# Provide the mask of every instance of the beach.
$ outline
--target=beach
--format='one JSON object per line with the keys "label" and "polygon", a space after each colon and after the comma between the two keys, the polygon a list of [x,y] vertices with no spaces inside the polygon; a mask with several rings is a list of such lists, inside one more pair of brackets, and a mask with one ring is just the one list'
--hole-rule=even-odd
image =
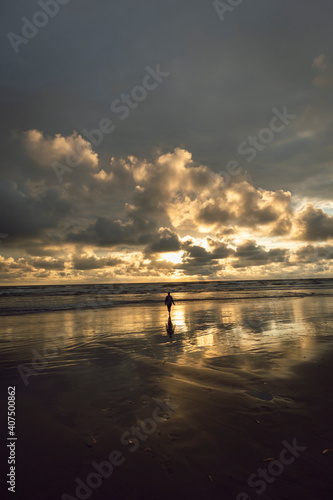
{"label": "beach", "polygon": [[[1,321],[1,414],[5,416],[7,409],[7,387],[15,387],[16,407],[16,498],[24,500],[89,498],[96,499],[254,499],[327,500],[331,498],[331,479],[333,468],[332,393],[333,371],[333,298],[331,291],[314,293],[310,290],[305,293],[283,292],[269,298],[256,296],[218,300],[215,296],[201,300],[177,300],[171,311],[171,326],[161,294],[156,301],[141,303],[137,301],[111,307],[71,309],[2,316]],[[2,470],[9,469],[4,456]],[[2,433],[2,456],[4,448],[5,437]]]}

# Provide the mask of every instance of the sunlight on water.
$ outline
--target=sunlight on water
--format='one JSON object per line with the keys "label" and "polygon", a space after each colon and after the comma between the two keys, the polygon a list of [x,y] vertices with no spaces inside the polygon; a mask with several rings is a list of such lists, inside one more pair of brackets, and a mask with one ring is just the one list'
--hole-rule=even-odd
{"label": "sunlight on water", "polygon": [[266,356],[271,362],[271,369],[311,356],[318,346],[333,334],[332,297],[315,297],[274,300],[238,301],[225,303],[209,301],[179,303],[173,307],[169,324],[167,311],[163,305],[134,305],[104,309],[91,309],[80,311],[63,311],[22,316],[3,317],[1,339],[2,366],[11,368],[20,363],[30,363],[34,356],[47,357],[47,363],[43,373],[55,370],[63,370],[68,366],[76,366],[81,369],[90,362],[97,366],[103,366],[116,355],[129,359],[134,357],[147,356],[154,359],[183,364],[198,364],[218,357],[221,363],[228,357],[234,359],[241,354],[253,357]]}

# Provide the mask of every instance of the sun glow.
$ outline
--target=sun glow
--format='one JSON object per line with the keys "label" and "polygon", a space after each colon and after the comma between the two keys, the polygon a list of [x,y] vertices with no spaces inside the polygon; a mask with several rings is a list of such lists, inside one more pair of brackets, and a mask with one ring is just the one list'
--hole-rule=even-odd
{"label": "sun glow", "polygon": [[178,264],[182,262],[182,256],[183,252],[181,251],[177,252],[172,252],[164,253],[163,256],[163,260],[166,260],[167,262],[171,262],[175,264]]}

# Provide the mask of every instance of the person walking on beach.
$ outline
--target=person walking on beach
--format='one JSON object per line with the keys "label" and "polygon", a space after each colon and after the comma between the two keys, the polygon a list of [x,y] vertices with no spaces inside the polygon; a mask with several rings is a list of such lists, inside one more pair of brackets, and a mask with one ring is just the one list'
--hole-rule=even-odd
{"label": "person walking on beach", "polygon": [[168,292],[168,294],[165,299],[165,305],[167,305],[168,310],[170,316],[170,314],[172,304],[175,305],[173,298],[170,294],[170,292]]}

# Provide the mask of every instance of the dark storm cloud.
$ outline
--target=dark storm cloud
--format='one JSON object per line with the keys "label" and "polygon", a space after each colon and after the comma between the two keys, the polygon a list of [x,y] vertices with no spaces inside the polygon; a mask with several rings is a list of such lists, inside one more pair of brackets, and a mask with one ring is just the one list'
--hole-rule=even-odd
{"label": "dark storm cloud", "polygon": [[11,238],[26,238],[38,236],[46,229],[55,228],[60,218],[69,213],[69,205],[68,200],[63,199],[60,192],[56,189],[47,189],[40,194],[31,192],[27,185],[25,190],[20,190],[15,181],[3,181],[0,187],[0,226],[2,231],[11,235]]}
{"label": "dark storm cloud", "polygon": [[236,260],[233,263],[233,267],[236,268],[254,266],[260,266],[265,265],[269,263],[283,263],[287,261],[288,255],[288,251],[284,249],[275,248],[267,251],[264,247],[257,245],[255,241],[248,241],[238,246],[234,256]]}
{"label": "dark storm cloud", "polygon": [[295,256],[296,262],[303,263],[317,263],[321,261],[329,260],[333,259],[333,245],[320,245],[316,246],[312,245],[307,245],[300,248],[295,252]]}
{"label": "dark storm cloud", "polygon": [[73,262],[74,269],[80,270],[84,270],[101,269],[107,267],[112,267],[116,266],[122,262],[122,260],[118,258],[109,258],[111,257],[98,258],[95,256],[81,256],[79,257],[74,257]]}
{"label": "dark storm cloud", "polygon": [[208,251],[200,245],[194,244],[191,240],[187,240],[182,243],[182,249],[184,252],[182,258],[182,263],[175,266],[175,269],[181,269],[185,274],[192,275],[213,276],[224,267],[223,262],[219,262],[219,260],[223,260],[232,255],[234,251],[226,245],[222,243],[214,242],[214,247],[212,251]]}
{"label": "dark storm cloud", "polygon": [[[75,212],[75,205],[80,199],[80,205],[84,200],[84,184],[89,179],[95,180],[91,175],[97,163],[96,155],[92,152],[90,144],[75,135],[66,138],[59,136],[52,138],[43,137],[41,133],[35,130],[30,130],[29,132],[12,134],[7,144],[1,167],[0,204],[0,230],[11,235],[8,245],[21,240],[37,239],[36,237],[43,238],[45,244],[47,239],[55,241],[62,239],[61,235],[52,234],[48,231],[59,228],[62,223]],[[82,146],[82,162],[79,173],[79,183],[73,172],[72,182],[65,187],[59,183],[51,166],[52,160],[65,161],[67,155],[72,155],[73,147]]]}
{"label": "dark storm cloud", "polygon": [[298,215],[296,222],[296,238],[305,241],[325,241],[333,238],[333,216],[330,216],[321,209],[319,209],[310,204],[308,204]]}
{"label": "dark storm cloud", "polygon": [[49,260],[43,259],[33,259],[29,262],[32,267],[39,269],[52,270],[60,270],[64,269],[65,265],[65,261],[60,259]]}
{"label": "dark storm cloud", "polygon": [[30,256],[35,257],[39,256],[40,257],[52,257],[59,256],[59,249],[60,248],[47,246],[48,245],[44,242],[34,242],[30,243],[25,241],[24,246],[25,253]]}
{"label": "dark storm cloud", "polygon": [[[112,116],[118,124],[114,134],[106,137],[98,149],[102,157],[112,149],[114,154],[124,157],[129,153],[144,157],[157,147],[168,150],[180,145],[191,151],[198,161],[207,163],[217,171],[236,155],[238,144],[270,122],[272,107],[285,105],[300,118],[314,96],[312,83],[323,69],[311,63],[323,53],[330,57],[332,4],[323,0],[307,0],[279,3],[256,0],[244,2],[221,23],[212,3],[195,0],[181,2],[148,0],[138,3],[128,0],[116,3],[99,0],[93,2],[73,0],[60,8],[58,14],[25,45],[21,45],[19,55],[15,54],[9,42],[3,46],[5,107],[3,124],[6,130],[37,128],[49,134],[61,133],[65,135],[95,128],[103,117],[112,117],[110,103],[142,82],[147,64],[158,65],[170,73],[169,79],[133,111],[127,120],[120,121],[118,116]],[[290,146],[273,144],[251,166],[242,158],[243,167],[251,171],[257,184],[265,188],[287,188],[289,183],[297,187],[299,164],[290,160]],[[35,2],[21,1],[5,4],[2,28],[5,37],[9,31],[20,33],[23,15],[31,20],[39,5]],[[312,151],[311,165],[320,163],[316,140],[308,140],[308,149]],[[280,169],[278,177],[270,166],[282,156],[289,158],[288,166]],[[293,144],[295,159],[304,151],[304,141]],[[288,130],[278,139],[295,139],[297,131]],[[331,100],[328,94],[319,98],[323,110]],[[321,135],[321,151],[329,139]],[[310,176],[310,170],[304,166],[304,181]],[[325,169],[323,164],[317,172],[318,178]]]}
{"label": "dark storm cloud", "polygon": [[193,245],[192,242],[184,242],[183,247],[185,251],[183,258],[183,262],[193,264],[204,265],[210,263],[214,258],[211,253],[204,248],[198,245]]}
{"label": "dark storm cloud", "polygon": [[225,244],[223,243],[215,243],[213,251],[212,250],[211,254],[214,259],[224,259],[228,257],[234,253],[234,251]]}
{"label": "dark storm cloud", "polygon": [[[230,234],[243,227],[275,236],[291,234],[293,220],[299,229],[296,238],[303,239],[310,236],[309,213],[321,214],[321,227],[317,217],[314,221],[316,228],[329,229],[330,219],[326,213],[309,205],[306,212],[295,213],[291,208],[291,194],[280,190],[273,192],[256,188],[241,178],[229,186],[222,179],[207,168],[192,161],[190,152],[178,148],[167,154],[155,157],[154,161],[140,160],[132,156],[122,159],[112,158],[107,171],[99,167],[98,158],[87,142],[78,135],[49,137],[35,130],[13,137],[12,146],[16,153],[16,181],[6,180],[3,184],[2,208],[2,231],[12,235],[12,242],[18,239],[27,241],[28,249],[33,243],[30,239],[42,238],[45,246],[63,242],[108,247],[116,247],[120,245],[145,246],[148,253],[174,251],[181,249],[179,236],[174,230],[214,225],[220,234]],[[71,172],[63,183],[54,183],[56,176],[52,177],[53,185],[48,182],[53,172],[46,163],[49,157],[60,162],[73,155],[73,149],[80,149],[83,163]],[[25,153],[27,160],[26,165],[23,160]]]}
{"label": "dark storm cloud", "polygon": [[145,248],[146,253],[158,253],[175,252],[181,250],[181,243],[178,234],[172,231],[168,228],[160,228],[157,235],[146,249]]}
{"label": "dark storm cloud", "polygon": [[[37,1],[4,2],[0,24],[4,36],[1,50],[2,90],[0,221],[0,233],[10,235],[1,245],[16,261],[6,260],[10,272],[25,273],[44,269],[57,272],[56,256],[61,270],[67,253],[74,251],[76,270],[113,268],[119,270],[110,257],[86,257],[84,246],[141,251],[151,259],[151,265],[132,263],[130,270],[146,275],[178,269],[160,261],[164,253],[184,250],[183,269],[191,275],[201,272],[212,277],[220,269],[224,259],[234,257],[236,266],[281,263],[287,256],[281,248],[267,250],[254,242],[238,247],[236,254],[223,242],[210,243],[210,250],[183,240],[188,235],[194,238],[201,234],[230,239],[247,229],[257,236],[283,237],[307,241],[326,241],[333,236],[332,216],[312,204],[297,213],[304,197],[331,201],[333,182],[331,163],[333,125],[331,24],[333,4],[325,0],[265,1],[243,2],[221,22],[211,1],[191,0],[154,0],[110,2],[106,0],[71,0],[15,53],[7,37],[8,31],[21,35],[23,15],[30,21],[41,7]],[[143,80],[148,65],[170,74],[140,102],[136,102],[126,118],[110,107],[114,99],[125,100]],[[253,161],[239,149],[240,144],[259,139],[261,131],[270,127],[274,107],[281,111],[285,108],[296,117],[266,143],[258,141]],[[211,175],[224,169],[230,160],[239,161],[240,174],[226,182]],[[97,129],[104,118],[112,119],[116,130],[104,134],[99,144],[93,144]],[[54,162],[64,170],[59,179],[53,167]],[[27,261],[19,260],[26,250]]]}
{"label": "dark storm cloud", "polygon": [[72,233],[68,234],[67,239],[70,242],[76,242],[89,244],[99,246],[111,247],[120,244],[126,244],[133,245],[137,244],[137,240],[140,236],[137,230],[134,226],[134,222],[123,223],[120,221],[115,221],[109,220],[103,217],[99,217],[94,224],[90,225],[87,229],[76,233]]}

